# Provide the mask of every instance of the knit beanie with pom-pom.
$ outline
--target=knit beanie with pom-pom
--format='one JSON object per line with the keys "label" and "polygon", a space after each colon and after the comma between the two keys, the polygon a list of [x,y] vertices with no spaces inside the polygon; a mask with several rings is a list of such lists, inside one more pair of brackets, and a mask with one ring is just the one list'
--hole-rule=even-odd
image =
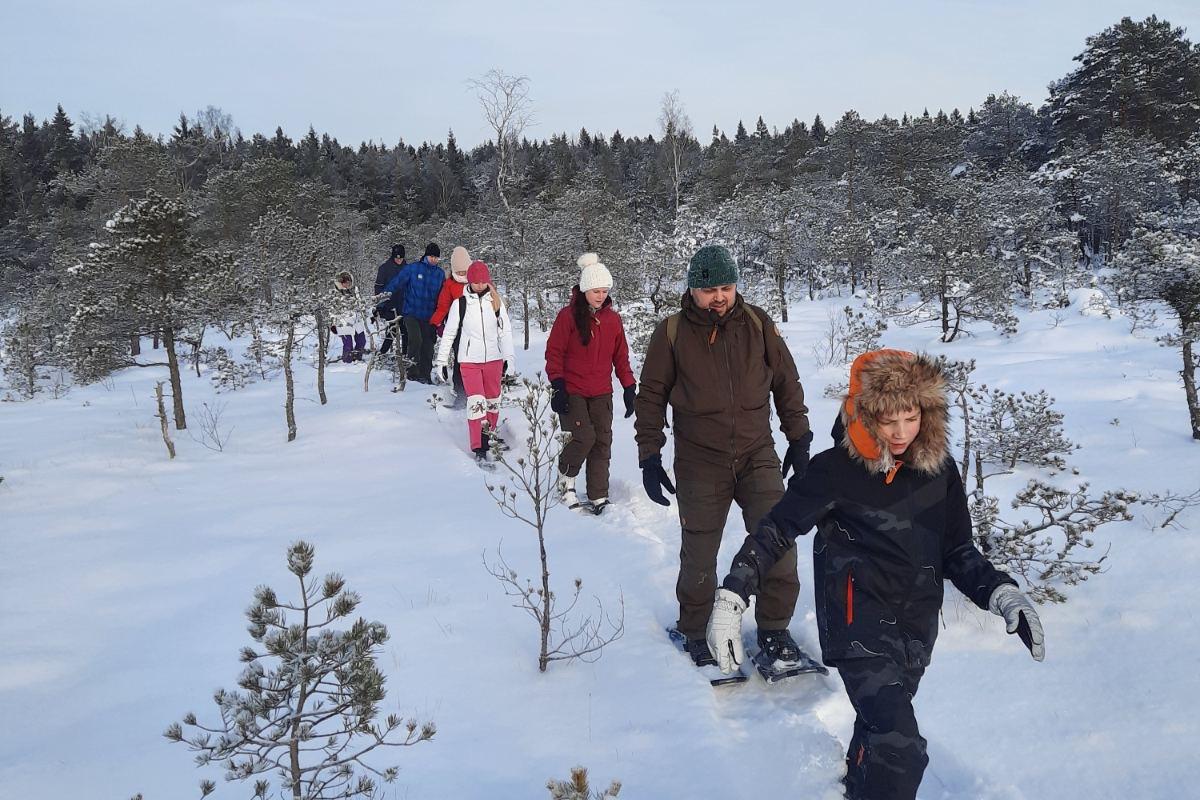
{"label": "knit beanie with pom-pom", "polygon": [[613,285],[613,279],[611,274],[604,264],[600,262],[599,257],[596,253],[585,253],[577,259],[577,265],[581,270],[579,285],[580,291],[586,292],[592,289],[602,288],[611,289]]}

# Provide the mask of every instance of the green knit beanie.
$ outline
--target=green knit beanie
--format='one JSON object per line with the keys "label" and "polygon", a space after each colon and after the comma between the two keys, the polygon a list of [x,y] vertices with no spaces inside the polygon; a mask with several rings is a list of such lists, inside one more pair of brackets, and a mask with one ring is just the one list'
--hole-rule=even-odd
{"label": "green knit beanie", "polygon": [[699,249],[690,259],[688,271],[688,289],[705,288],[734,284],[738,281],[738,271],[736,263],[727,248],[717,245],[708,245]]}

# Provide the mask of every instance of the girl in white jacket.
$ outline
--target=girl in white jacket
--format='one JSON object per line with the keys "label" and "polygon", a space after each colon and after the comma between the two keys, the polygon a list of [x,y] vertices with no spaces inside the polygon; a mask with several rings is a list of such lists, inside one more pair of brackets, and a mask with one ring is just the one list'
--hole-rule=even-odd
{"label": "girl in white jacket", "polygon": [[498,420],[501,378],[512,366],[514,359],[511,325],[506,307],[501,298],[490,288],[491,278],[487,265],[478,259],[469,266],[467,274],[468,285],[461,298],[450,306],[443,337],[440,341],[432,377],[435,382],[446,383],[450,378],[449,358],[451,347],[457,345],[456,354],[467,399],[467,411],[470,446],[479,462],[486,463],[489,446],[489,437],[495,430]]}

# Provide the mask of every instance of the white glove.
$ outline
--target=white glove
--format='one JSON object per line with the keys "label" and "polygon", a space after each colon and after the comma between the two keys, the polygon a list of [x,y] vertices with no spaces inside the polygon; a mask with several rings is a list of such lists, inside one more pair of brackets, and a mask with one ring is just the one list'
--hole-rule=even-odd
{"label": "white glove", "polygon": [[1017,633],[1036,661],[1040,662],[1044,660],[1045,653],[1044,642],[1044,632],[1036,611],[1026,595],[1014,586],[1006,583],[997,587],[990,596],[988,607],[991,612],[1005,619],[1008,634]]}
{"label": "white glove", "polygon": [[432,379],[436,384],[443,385],[449,382],[449,365],[434,365]]}
{"label": "white glove", "polygon": [[741,618],[746,609],[746,605],[742,598],[734,592],[721,588],[717,592],[706,633],[708,647],[717,660],[722,673],[728,674],[738,668],[745,658],[741,635]]}

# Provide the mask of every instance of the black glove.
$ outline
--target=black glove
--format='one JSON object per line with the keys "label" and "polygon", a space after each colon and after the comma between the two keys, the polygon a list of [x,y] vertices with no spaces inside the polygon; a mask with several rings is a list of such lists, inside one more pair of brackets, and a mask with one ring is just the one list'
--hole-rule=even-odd
{"label": "black glove", "polygon": [[506,376],[508,372],[509,368],[509,364],[508,360],[504,360],[502,367],[502,377]]}
{"label": "black glove", "polygon": [[336,326],[330,326],[330,331],[331,333],[336,335],[337,334],[337,330]]}
{"label": "black glove", "polygon": [[794,479],[800,479],[805,475],[810,456],[810,446],[814,435],[809,431],[800,438],[789,443],[782,465],[782,476],[786,478],[790,469],[794,470]]}
{"label": "black glove", "polygon": [[625,412],[624,417],[628,418],[633,415],[637,388],[635,383],[624,388],[623,395],[623,400],[625,407]]}
{"label": "black glove", "polygon": [[656,454],[641,461],[639,465],[642,470],[643,485],[648,497],[660,505],[669,506],[670,502],[665,497],[662,491],[664,487],[672,494],[676,494],[676,489],[662,465],[660,454]]}
{"label": "black glove", "polygon": [[568,395],[566,391],[565,378],[559,378],[551,381],[551,385],[553,388],[553,393],[550,404],[553,411],[560,414],[565,414],[568,410]]}

